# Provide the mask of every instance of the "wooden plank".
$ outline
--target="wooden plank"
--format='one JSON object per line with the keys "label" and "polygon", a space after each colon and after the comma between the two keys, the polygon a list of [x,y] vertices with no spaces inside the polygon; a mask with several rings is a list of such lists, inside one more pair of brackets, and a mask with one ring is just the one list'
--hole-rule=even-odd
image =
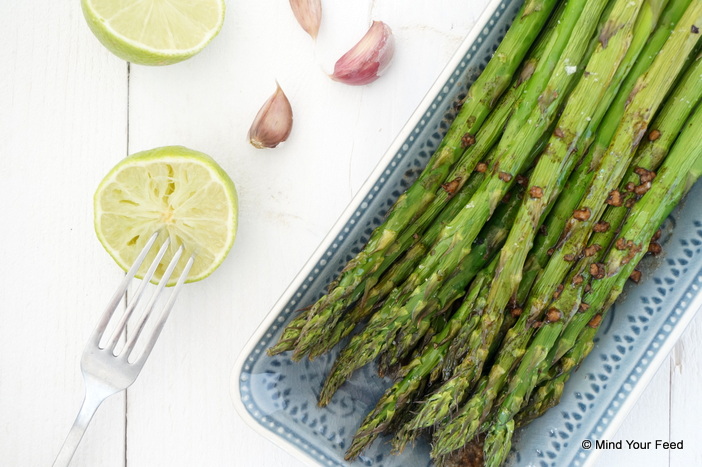
{"label": "wooden plank", "polygon": [[[0,2],[0,62],[4,65],[0,85],[0,195],[3,224],[0,246],[0,396],[0,451],[3,465],[51,465],[78,411],[83,391],[78,362],[86,340],[122,274],[96,240],[92,225],[92,194],[103,175],[126,151],[126,65],[105,51],[86,27],[78,2],[46,2],[29,0],[21,2]],[[124,466],[124,397],[116,396],[101,408],[79,449],[74,465]]]}
{"label": "wooden plank", "polygon": [[[130,152],[168,144],[181,144],[209,153],[223,165],[237,185],[240,198],[240,225],[236,244],[224,264],[207,280],[187,286],[148,364],[128,395],[128,462],[134,465],[234,465],[289,466],[302,465],[249,428],[232,409],[229,385],[232,366],[243,345],[333,224],[437,76],[483,4],[452,0],[429,4],[415,0],[396,5],[392,2],[325,2],[324,22],[316,44],[300,29],[286,5],[242,0],[231,4],[221,33],[205,51],[187,62],[161,69],[132,66],[130,86]],[[397,38],[397,57],[385,76],[367,87],[350,87],[332,81],[326,76],[336,59],[364,34],[372,19],[382,19],[392,26]],[[274,90],[277,79],[292,103],[295,121],[290,140],[274,150],[255,150],[246,140],[246,132],[260,106]]]}
{"label": "wooden plank", "polygon": [[[206,281],[187,286],[145,370],[127,396],[114,396],[99,410],[72,465],[104,467],[170,465],[302,465],[247,427],[233,411],[229,391],[230,370],[242,346],[336,219],[423,96],[486,2],[447,0],[433,2],[376,0],[325,2],[325,19],[317,43],[312,42],[295,22],[286,4],[248,0],[230,2],[226,24],[219,37],[200,55],[184,63],[164,68],[131,67],[129,143],[127,148],[127,65],[106,51],[89,32],[77,2],[25,2],[0,2],[0,18],[10,19],[0,31],[0,60],[5,70],[0,80],[0,193],[3,230],[0,248],[0,457],[3,465],[50,465],[81,403],[82,383],[78,366],[84,343],[121,274],[95,238],[92,228],[92,194],[102,176],[126,153],[167,144],[185,144],[217,157],[238,185],[241,201],[241,223],[236,246],[222,268]],[[599,465],[702,465],[702,449],[693,442],[701,414],[695,393],[702,376],[698,370],[702,318],[697,318],[667,364],[661,369],[617,435],[617,439],[684,439],[686,449],[669,453],[612,451],[600,457]],[[394,29],[398,52],[385,77],[370,86],[352,88],[330,81],[325,72],[365,31],[372,19],[383,19]],[[249,146],[244,135],[258,108],[273,90],[277,78],[290,98],[295,112],[295,127],[289,141],[276,150],[258,151]]]}
{"label": "wooden plank", "polygon": [[671,421],[669,441],[683,441],[683,450],[670,451],[670,466],[702,465],[702,445],[696,440],[702,418],[702,406],[699,402],[699,390],[702,373],[699,368],[702,360],[702,316],[698,313],[673,351],[671,358],[671,386],[670,409]]}

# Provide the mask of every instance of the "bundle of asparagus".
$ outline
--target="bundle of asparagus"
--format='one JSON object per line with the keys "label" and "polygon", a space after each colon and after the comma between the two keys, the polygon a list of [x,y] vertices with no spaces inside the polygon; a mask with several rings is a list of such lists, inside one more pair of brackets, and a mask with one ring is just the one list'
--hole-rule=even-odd
{"label": "bundle of asparagus", "polygon": [[422,431],[431,434],[434,460],[439,466],[468,444],[482,440],[485,465],[501,465],[509,451],[513,432],[559,402],[566,381],[593,347],[593,339],[603,317],[630,277],[638,283],[637,264],[647,252],[657,253],[656,229],[702,173],[702,103],[702,60],[696,55],[702,23],[702,2],[697,0],[527,0],[488,65],[473,84],[454,123],[417,181],[398,199],[383,224],[374,231],[366,247],[345,268],[324,297],[291,321],[269,354],[291,351],[295,359],[320,356],[357,329],[340,353],[320,391],[319,404],[323,406],[355,370],[377,359],[380,373],[396,380],[361,424],[346,454],[351,460],[381,434],[394,434],[393,447],[400,451]]}

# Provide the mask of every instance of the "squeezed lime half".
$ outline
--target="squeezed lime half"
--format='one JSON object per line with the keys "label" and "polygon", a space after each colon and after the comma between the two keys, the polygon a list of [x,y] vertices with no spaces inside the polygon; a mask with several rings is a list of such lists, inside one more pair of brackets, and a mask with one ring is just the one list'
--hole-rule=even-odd
{"label": "squeezed lime half", "polygon": [[[185,249],[183,259],[195,253],[195,260],[186,282],[194,282],[209,276],[222,262],[229,252],[236,236],[238,209],[235,185],[225,171],[208,155],[180,146],[167,146],[137,153],[125,158],[112,169],[101,182],[94,196],[94,224],[98,239],[122,269],[128,270],[154,232],[160,232],[158,242],[162,243],[166,235],[171,239],[169,250],[156,270],[154,281],[160,279],[168,263],[181,244]],[[136,277],[141,278],[156,254],[156,248],[153,248]],[[184,267],[186,261],[181,258],[168,285],[173,285]]]}

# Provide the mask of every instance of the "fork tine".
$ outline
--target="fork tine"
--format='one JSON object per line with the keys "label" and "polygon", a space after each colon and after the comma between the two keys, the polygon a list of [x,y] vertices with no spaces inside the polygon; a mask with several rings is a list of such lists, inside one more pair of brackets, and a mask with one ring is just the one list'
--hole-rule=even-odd
{"label": "fork tine", "polygon": [[195,256],[193,255],[189,257],[189,259],[184,268],[165,305],[150,337],[147,342],[143,352],[137,359],[136,364],[142,365],[150,354],[167,320],[176,300],[177,296],[189,274],[189,272],[195,260]]}
{"label": "fork tine", "polygon": [[153,233],[139,254],[131,267],[117,288],[109,302],[90,340],[97,347],[111,318],[119,303],[124,295],[129,284],[141,266],[151,248],[159,235],[159,231]]}
{"label": "fork tine", "polygon": [[128,359],[140,335],[143,330],[148,319],[155,306],[158,299],[169,280],[174,270],[184,251],[184,247],[181,245],[176,252],[170,262],[166,270],[162,276],[158,284],[156,289],[151,296],[147,305],[137,326],[136,332],[134,334],[125,345],[121,355],[126,359]]}
{"label": "fork tine", "polygon": [[114,351],[117,343],[125,328],[128,321],[136,307],[148,283],[149,283],[162,259],[165,254],[170,243],[170,238],[166,237],[165,241],[161,246],[150,266],[143,278],[134,296],[123,314],[110,339],[105,345],[105,349],[110,349]]}

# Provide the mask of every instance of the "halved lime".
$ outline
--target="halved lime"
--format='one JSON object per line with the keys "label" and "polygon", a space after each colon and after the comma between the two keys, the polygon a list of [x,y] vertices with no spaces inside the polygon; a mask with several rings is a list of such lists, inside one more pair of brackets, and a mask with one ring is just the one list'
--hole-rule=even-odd
{"label": "halved lime", "polygon": [[224,0],[81,0],[83,13],[91,30],[104,46],[120,58],[134,63],[146,65],[165,65],[175,63],[191,57],[201,51],[218,33],[223,23],[225,10]]}
{"label": "halved lime", "polygon": [[[161,244],[167,235],[171,241],[168,252],[158,267],[154,280],[159,279],[180,244],[185,247],[184,258],[195,252],[195,260],[187,281],[192,282],[206,278],[221,264],[234,242],[237,225],[237,196],[234,184],[224,170],[208,155],[180,146],[169,146],[136,153],[119,162],[101,182],[94,196],[94,222],[98,239],[122,269],[128,270],[141,250],[154,232],[161,232],[157,241]],[[153,249],[136,277],[142,277],[157,252]],[[169,285],[173,285],[185,265],[183,258],[176,267]]]}

